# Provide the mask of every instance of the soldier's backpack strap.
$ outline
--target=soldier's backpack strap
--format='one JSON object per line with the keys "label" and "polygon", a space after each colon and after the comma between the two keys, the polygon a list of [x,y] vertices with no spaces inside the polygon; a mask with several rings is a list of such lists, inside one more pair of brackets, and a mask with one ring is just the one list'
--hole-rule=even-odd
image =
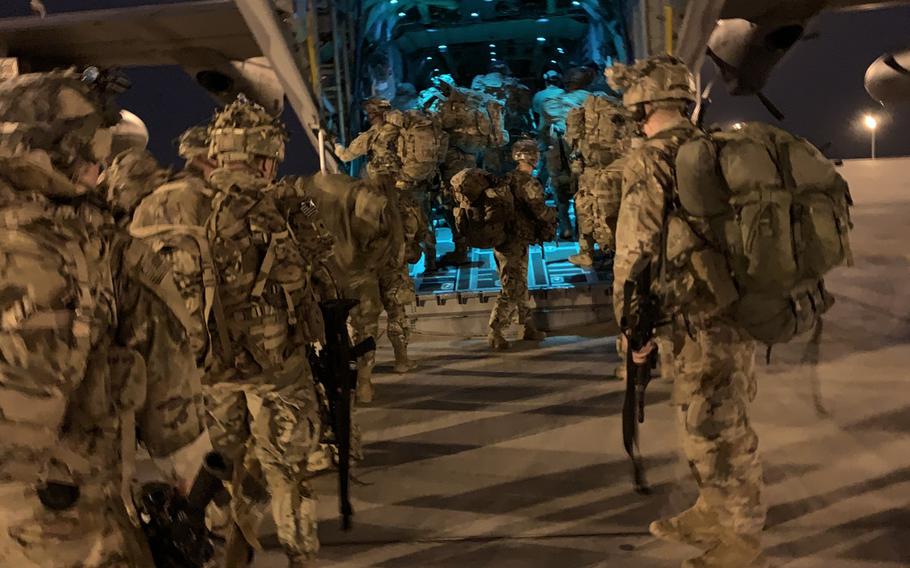
{"label": "soldier's backpack strap", "polygon": [[143,239],[158,237],[164,235],[178,235],[190,237],[195,241],[200,254],[200,264],[203,286],[203,324],[209,341],[205,361],[209,361],[212,350],[212,334],[209,322],[215,300],[217,282],[214,263],[208,238],[204,227],[189,225],[158,224],[140,227],[131,227],[130,234],[136,238]]}
{"label": "soldier's backpack strap", "polygon": [[193,319],[173,279],[170,267],[166,260],[155,252],[145,243],[140,240],[132,238],[126,247],[124,254],[124,263],[135,277],[169,307],[168,308],[183,326],[185,330],[190,330],[193,325]]}
{"label": "soldier's backpack strap", "polygon": [[[212,312],[214,315],[223,361],[226,365],[230,366],[234,364],[234,355],[233,348],[229,333],[227,318],[218,288],[217,273],[213,270],[215,278],[215,283],[212,307]],[[215,197],[212,203],[212,211],[207,222],[206,233],[207,237],[213,237],[216,233],[217,221],[222,209],[224,205],[224,201],[229,192],[222,192]]]}

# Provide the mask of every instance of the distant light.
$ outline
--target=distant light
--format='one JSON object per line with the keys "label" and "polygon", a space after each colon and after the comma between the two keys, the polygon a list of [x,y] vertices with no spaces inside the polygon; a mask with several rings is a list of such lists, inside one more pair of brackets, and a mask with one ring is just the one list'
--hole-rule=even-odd
{"label": "distant light", "polygon": [[497,48],[496,47],[496,44],[491,43],[490,45],[489,43],[489,47],[493,49]]}
{"label": "distant light", "polygon": [[498,60],[494,57],[491,57],[491,62],[495,62]]}
{"label": "distant light", "polygon": [[736,122],[731,125],[732,129],[738,131],[743,129],[744,125],[742,122]]}
{"label": "distant light", "polygon": [[479,13],[475,12],[471,12],[470,15],[472,17],[479,17]]}
{"label": "distant light", "polygon": [[864,115],[863,123],[866,128],[870,130],[875,130],[878,125],[878,121],[876,117],[871,114]]}
{"label": "distant light", "polygon": [[439,72],[440,70],[439,68],[435,68],[434,67],[433,72]]}
{"label": "distant light", "polygon": [[431,56],[427,56],[426,59],[428,61],[432,61],[433,57]]}
{"label": "distant light", "polygon": [[498,52],[492,51],[490,53],[491,56],[496,56]]}
{"label": "distant light", "polygon": [[581,2],[577,0],[574,0],[570,3],[574,6],[577,7],[581,5]]}
{"label": "distant light", "polygon": [[436,28],[427,28],[426,31],[430,33],[434,33],[438,31]]}
{"label": "distant light", "polygon": [[556,65],[559,63],[555,60],[551,59],[550,62],[551,63],[555,65]]}
{"label": "distant light", "polygon": [[564,48],[558,46],[557,51],[560,54],[564,54],[565,52]]}
{"label": "distant light", "polygon": [[542,17],[537,20],[538,23],[545,23],[549,22],[549,19],[545,17]]}
{"label": "distant light", "polygon": [[405,17],[406,15],[406,13],[404,12],[399,12],[398,15],[400,17]]}
{"label": "distant light", "polygon": [[446,44],[442,44],[438,46],[438,48],[440,51],[444,51],[447,50],[447,46]]}
{"label": "distant light", "polygon": [[390,0],[390,4],[395,5],[399,3],[399,0]]}
{"label": "distant light", "polygon": [[536,40],[541,43],[546,42],[546,38],[542,37],[537,37]]}

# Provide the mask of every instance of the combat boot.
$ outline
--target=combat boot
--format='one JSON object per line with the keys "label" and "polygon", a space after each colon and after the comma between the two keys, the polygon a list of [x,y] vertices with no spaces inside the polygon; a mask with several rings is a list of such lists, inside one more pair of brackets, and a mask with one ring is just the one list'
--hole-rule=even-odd
{"label": "combat boot", "polygon": [[681,568],[768,568],[768,562],[762,553],[759,536],[740,535],[724,530],[719,542],[707,550],[703,555],[683,562]]}
{"label": "combat boot", "polygon": [[405,374],[416,367],[416,363],[410,360],[407,353],[407,342],[403,337],[398,336],[388,335],[393,348],[395,358],[395,362],[393,368],[394,373]]}
{"label": "combat boot", "polygon": [[529,318],[524,325],[523,339],[530,341],[541,341],[547,338],[546,333],[538,329],[533,321]]}
{"label": "combat boot", "polygon": [[700,498],[695,505],[675,516],[655,521],[650,524],[649,529],[652,535],[663,540],[685,544],[708,550],[719,542],[723,531],[719,525],[716,516],[705,507]]}
{"label": "combat boot", "polygon": [[355,393],[356,397],[356,402],[359,404],[370,404],[373,400],[374,392],[372,382],[372,366],[362,366],[358,368],[357,385]]}
{"label": "combat boot", "polygon": [[510,345],[509,343],[502,334],[501,330],[492,329],[488,335],[488,342],[491,348],[495,351],[503,351],[509,349]]}
{"label": "combat boot", "polygon": [[589,268],[593,266],[594,262],[593,254],[594,250],[593,239],[588,235],[582,235],[579,239],[579,250],[578,254],[570,256],[567,260],[571,263],[582,268]]}

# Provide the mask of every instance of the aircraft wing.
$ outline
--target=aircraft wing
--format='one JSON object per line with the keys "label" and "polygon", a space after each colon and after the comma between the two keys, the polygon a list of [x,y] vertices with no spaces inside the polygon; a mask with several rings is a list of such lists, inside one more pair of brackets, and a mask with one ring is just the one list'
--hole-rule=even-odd
{"label": "aircraft wing", "polygon": [[737,95],[759,94],[776,65],[803,36],[808,22],[823,10],[864,10],[884,8],[905,4],[910,4],[910,0],[890,0],[884,1],[852,0],[691,0],[687,3],[676,53],[695,71],[700,71],[706,53],[715,62],[730,92]]}
{"label": "aircraft wing", "polygon": [[[218,100],[225,104],[242,92],[276,114],[280,113],[287,96],[314,147],[319,149],[321,120],[311,89],[303,77],[303,67],[289,38],[289,31],[280,19],[271,0],[196,0],[168,3],[155,3],[149,0],[149,5],[133,7],[58,13],[41,18],[35,16],[0,19],[0,54],[18,58],[23,71],[38,71],[69,65],[96,65],[104,67],[179,65]],[[327,167],[334,171],[337,166],[331,159]]]}
{"label": "aircraft wing", "polygon": [[102,66],[139,66],[184,64],[188,58],[199,64],[208,57],[211,61],[244,60],[262,53],[233,0],[204,0],[197,2],[170,3],[126,8],[49,14],[46,18],[25,17],[0,20],[0,44],[6,48],[9,56],[19,57],[31,67],[37,69],[73,64],[90,64]]}

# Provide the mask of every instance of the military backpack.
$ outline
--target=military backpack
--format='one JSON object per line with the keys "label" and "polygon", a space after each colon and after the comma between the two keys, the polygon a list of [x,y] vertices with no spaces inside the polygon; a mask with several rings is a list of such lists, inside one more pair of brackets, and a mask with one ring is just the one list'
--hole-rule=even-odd
{"label": "military backpack", "polygon": [[729,307],[736,321],[755,339],[769,345],[786,342],[813,327],[834,301],[824,288],[823,276],[838,265],[853,264],[848,235],[852,227],[849,210],[852,203],[847,184],[835,169],[834,164],[806,140],[767,124],[749,123],[738,129],[698,137],[681,145],[676,157],[677,209],[670,214],[666,247],[667,263],[671,267],[687,256],[697,279],[703,281],[718,307]]}
{"label": "military backpack", "polygon": [[438,172],[439,164],[444,160],[448,147],[448,136],[443,132],[439,123],[426,113],[415,110],[404,112],[403,124],[399,131],[399,139],[397,145],[397,149],[401,164],[401,173],[405,180],[414,183],[422,182],[430,179]]}
{"label": "military backpack", "polygon": [[468,245],[474,248],[488,249],[499,245],[509,237],[508,229],[510,221],[515,214],[514,198],[508,184],[487,171],[477,168],[469,168],[461,171],[452,178],[451,185],[456,204],[453,211],[455,222],[455,230],[466,239]]}
{"label": "military backpack", "polygon": [[617,102],[606,96],[590,95],[582,106],[573,108],[568,112],[565,122],[566,126],[565,139],[575,153],[579,154],[586,166],[607,165],[620,156],[624,150],[624,144],[631,136],[627,111]]}

